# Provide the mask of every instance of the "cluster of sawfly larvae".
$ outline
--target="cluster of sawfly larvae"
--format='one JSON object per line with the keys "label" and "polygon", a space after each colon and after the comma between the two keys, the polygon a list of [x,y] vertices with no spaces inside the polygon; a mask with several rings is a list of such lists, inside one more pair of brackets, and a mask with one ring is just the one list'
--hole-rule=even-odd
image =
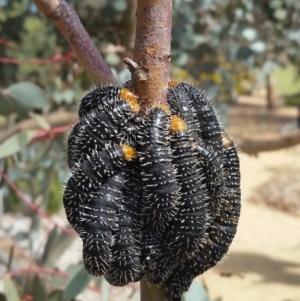
{"label": "cluster of sawfly larvae", "polygon": [[138,281],[144,276],[152,283],[164,285],[167,299],[173,301],[180,301],[182,294],[189,289],[193,279],[218,263],[226,253],[235,235],[240,212],[240,180],[239,161],[236,148],[232,140],[220,126],[212,106],[203,92],[189,83],[170,81],[167,96],[167,104],[155,106],[142,115],[135,95],[125,87],[109,86],[98,88],[84,96],[79,107],[79,121],[71,131],[68,141],[68,160],[71,176],[67,183],[63,199],[67,219],[81,238],[83,243],[83,261],[87,272],[96,276],[103,275],[111,285],[121,286]]}

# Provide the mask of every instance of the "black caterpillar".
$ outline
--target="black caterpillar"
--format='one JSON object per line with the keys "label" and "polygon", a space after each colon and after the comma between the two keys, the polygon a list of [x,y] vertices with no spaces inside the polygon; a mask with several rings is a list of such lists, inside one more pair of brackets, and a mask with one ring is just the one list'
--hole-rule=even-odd
{"label": "black caterpillar", "polygon": [[84,97],[79,108],[79,121],[71,131],[68,142],[68,162],[72,175],[67,184],[64,196],[64,204],[68,220],[83,241],[83,258],[86,270],[93,275],[103,275],[110,284],[119,286],[138,281],[145,275],[151,283],[164,283],[166,294],[170,301],[180,301],[183,293],[187,291],[193,279],[220,261],[226,253],[235,235],[240,211],[240,184],[239,161],[235,145],[219,123],[212,106],[203,92],[191,85],[183,82],[170,81],[167,95],[167,105],[160,105],[153,108],[144,115],[140,114],[136,96],[124,87],[109,86],[95,89]]}

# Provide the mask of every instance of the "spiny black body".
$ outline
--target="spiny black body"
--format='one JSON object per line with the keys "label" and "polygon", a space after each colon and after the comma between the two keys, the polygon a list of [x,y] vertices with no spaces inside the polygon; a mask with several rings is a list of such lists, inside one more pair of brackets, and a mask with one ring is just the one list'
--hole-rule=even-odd
{"label": "spiny black body", "polygon": [[170,155],[168,129],[170,125],[170,117],[164,109],[158,107],[153,109],[148,116],[140,138],[139,161],[141,170],[141,174],[144,187],[143,202],[142,207],[144,219],[145,231],[155,232],[164,230],[169,226],[177,211],[178,189],[177,183],[175,177],[175,172]]}
{"label": "spiny black body", "polygon": [[222,147],[224,167],[223,168],[223,181],[224,185],[222,194],[222,198],[218,204],[216,213],[207,230],[208,238],[204,244],[197,250],[194,255],[186,259],[176,268],[171,276],[166,280],[166,291],[170,301],[180,301],[183,293],[188,290],[194,278],[217,264],[224,256],[227,252],[230,245],[235,235],[240,211],[240,181],[239,161],[236,148],[232,140],[224,132],[222,133],[223,139]]}
{"label": "spiny black body", "polygon": [[[118,228],[114,233],[115,244],[111,248],[112,258],[110,262],[108,271],[105,274],[105,278],[111,285],[122,286],[129,284],[131,282],[136,282],[140,280],[142,276],[141,257],[141,222],[140,209],[142,193],[142,185],[140,180],[135,177],[134,167],[131,169],[127,167],[124,190],[124,199],[121,210],[118,215]],[[129,180],[129,174],[132,181]]]}
{"label": "spiny black body", "polygon": [[97,198],[91,199],[89,203],[82,204],[81,208],[84,220],[82,224],[87,233],[83,239],[83,261],[85,268],[88,273],[96,276],[103,275],[108,270],[111,259],[111,248],[114,244],[113,233],[118,228],[117,217],[120,211],[123,198],[122,190],[124,185],[124,176],[121,174],[116,174],[109,179],[100,189]]}
{"label": "spiny black body", "polygon": [[85,95],[82,99],[79,107],[78,114],[80,119],[81,119],[86,116],[92,111],[96,110],[98,107],[102,108],[103,104],[109,104],[113,105],[116,100],[117,102],[120,98],[119,97],[121,87],[112,86],[97,88],[90,92]]}
{"label": "spiny black body", "polygon": [[[167,95],[167,106],[160,105],[148,111],[146,115],[140,115],[136,96],[122,87],[110,86],[95,89],[84,97],[79,109],[79,122],[71,132],[68,142],[68,162],[72,175],[67,184],[64,196],[64,204],[68,220],[83,240],[83,257],[86,270],[92,275],[104,275],[108,282],[114,285],[121,286],[140,280],[144,274],[151,283],[165,282],[166,294],[170,301],[180,301],[182,295],[189,287],[194,278],[216,264],[226,253],[235,234],[240,210],[240,185],[239,162],[234,143],[220,126],[212,106],[202,91],[192,85],[173,81],[170,85]],[[130,144],[138,151],[137,160],[131,160],[133,154],[129,151],[125,154],[119,144]],[[181,129],[179,125],[171,126],[171,114],[180,116],[184,125]]]}

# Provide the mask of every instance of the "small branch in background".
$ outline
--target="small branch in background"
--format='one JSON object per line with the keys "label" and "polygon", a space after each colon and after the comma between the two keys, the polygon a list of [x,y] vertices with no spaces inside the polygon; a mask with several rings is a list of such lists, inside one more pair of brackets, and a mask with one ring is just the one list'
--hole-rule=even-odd
{"label": "small branch in background", "polygon": [[133,84],[136,93],[139,97],[140,104],[145,108],[152,105],[162,103],[166,103],[167,86],[169,73],[169,67],[171,56],[170,48],[171,42],[172,12],[172,0],[163,0],[159,1],[153,0],[138,0],[137,3],[136,38],[135,42],[133,60],[139,65],[139,69],[143,71],[147,75],[146,79],[141,79],[132,74],[133,80]]}
{"label": "small branch in background", "polygon": [[38,143],[42,142],[46,140],[52,139],[56,137],[69,131],[71,127],[72,126],[68,125],[66,126],[58,127],[47,130],[39,130],[36,134],[31,142],[32,143]]}
{"label": "small branch in background", "polygon": [[33,0],[40,12],[44,14],[59,30],[64,36],[75,52],[79,60],[93,81],[97,85],[112,84],[117,83],[117,80],[92,41],[81,23],[79,18],[75,11],[69,6],[65,0]]}
{"label": "small branch in background", "polygon": [[9,178],[0,168],[0,174],[1,176],[9,187],[15,192],[25,205],[26,205],[32,210],[42,217],[46,219],[52,224],[54,225],[63,232],[70,235],[77,235],[74,231],[59,224],[38,207],[26,198],[26,197],[23,193]]}
{"label": "small branch in background", "polygon": [[[47,122],[48,122],[51,127],[56,127],[69,126],[70,128],[70,125],[78,120],[78,117],[77,112],[72,112],[60,111],[58,112],[50,113],[50,114],[43,116]],[[29,119],[22,121],[7,129],[0,131],[0,144],[12,136],[20,132],[27,130],[35,129],[39,129],[41,127],[40,126],[36,120],[32,119]]]}
{"label": "small branch in background", "polygon": [[11,58],[6,58],[0,57],[0,63],[7,64],[13,64],[17,65],[26,64],[33,64],[38,65],[51,64],[60,61],[64,61],[70,64],[71,63],[73,58],[75,55],[75,53],[73,51],[68,53],[64,55],[56,55],[50,58],[46,59],[28,59],[22,60]]}
{"label": "small branch in background", "polygon": [[260,152],[268,151],[272,151],[294,146],[298,144],[300,144],[300,130],[298,130],[294,132],[294,133],[277,136],[270,138],[264,138],[266,137],[258,138],[246,138],[236,144],[241,148],[242,152],[244,152],[251,155],[256,155]]}

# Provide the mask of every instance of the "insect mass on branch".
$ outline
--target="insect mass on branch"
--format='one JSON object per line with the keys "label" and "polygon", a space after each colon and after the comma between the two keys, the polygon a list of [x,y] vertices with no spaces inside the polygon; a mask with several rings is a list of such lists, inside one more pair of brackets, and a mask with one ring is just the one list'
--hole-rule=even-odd
{"label": "insect mass on branch", "polygon": [[84,96],[79,108],[79,121],[71,131],[68,141],[68,163],[72,174],[66,185],[63,201],[68,220],[83,241],[83,260],[87,272],[96,276],[103,275],[111,285],[122,286],[138,281],[144,276],[152,283],[163,283],[167,298],[171,301],[180,301],[183,293],[188,290],[194,278],[215,265],[224,257],[235,235],[240,213],[240,175],[239,160],[235,144],[219,123],[213,108],[205,94],[197,88],[185,82],[170,81],[168,89],[166,105],[157,105],[140,115],[138,97],[123,86],[109,86],[98,88]]}

